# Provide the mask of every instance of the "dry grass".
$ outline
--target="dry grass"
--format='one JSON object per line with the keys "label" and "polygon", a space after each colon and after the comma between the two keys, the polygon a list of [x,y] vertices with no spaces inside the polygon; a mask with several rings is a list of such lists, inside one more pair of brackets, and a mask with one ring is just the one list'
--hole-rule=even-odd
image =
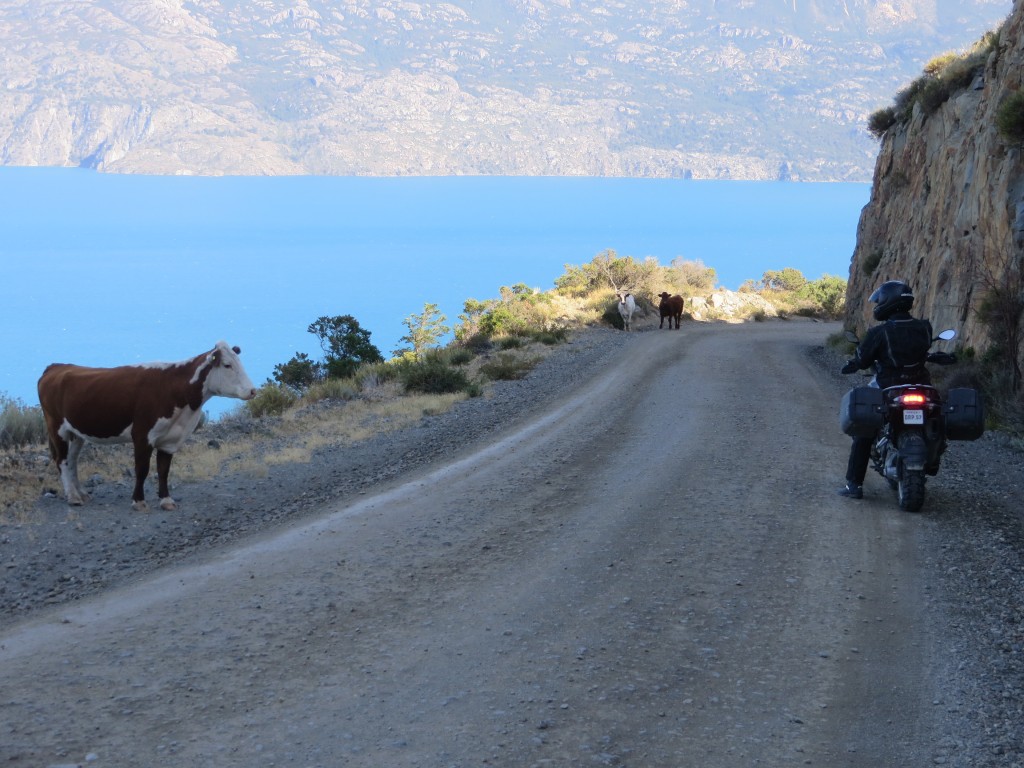
{"label": "dry grass", "polygon": [[309,461],[314,451],[329,446],[347,446],[376,435],[404,428],[416,424],[425,416],[443,413],[465,398],[464,394],[394,396],[384,399],[382,393],[375,393],[374,399],[359,399],[323,407],[316,406],[289,411],[280,417],[265,421],[266,430],[260,433],[232,438],[230,443],[219,449],[210,447],[197,433],[177,455],[173,471],[178,481],[204,481],[221,474],[240,472],[259,477],[266,476],[268,466]]}
{"label": "dry grass", "polygon": [[[269,466],[308,462],[316,450],[332,446],[344,447],[374,436],[416,425],[423,417],[445,413],[456,403],[467,398],[468,394],[404,394],[401,383],[383,378],[364,382],[356,398],[350,389],[322,393],[331,399],[289,409],[282,415],[251,419],[242,408],[224,417],[228,435],[222,438],[217,424],[197,431],[176,455],[171,472],[172,489],[177,483],[202,482],[227,473],[243,473],[255,477],[266,477]],[[34,505],[42,492],[49,490],[64,494],[45,444],[0,450],[0,524],[32,524]],[[82,483],[97,477],[108,483],[124,483],[126,497],[130,492],[135,465],[130,444],[113,445],[89,445],[83,450],[79,470]],[[502,358],[528,369],[552,352],[552,346],[532,341],[519,348],[501,352]],[[488,362],[488,357],[476,357],[466,365],[466,374],[477,379]],[[244,422],[249,431],[229,429],[232,421]],[[150,480],[154,477],[155,466],[151,468]]]}
{"label": "dry grass", "polygon": [[[383,385],[367,393],[368,397],[341,403],[321,404],[287,412],[284,416],[257,421],[257,429],[250,434],[238,434],[222,440],[219,448],[210,445],[211,431],[201,430],[192,436],[175,458],[171,472],[172,488],[175,483],[205,481],[226,473],[244,473],[256,477],[266,477],[269,466],[309,462],[314,451],[329,446],[347,446],[370,437],[414,425],[426,416],[443,413],[465,398],[464,394],[398,396],[395,386]],[[63,491],[45,445],[0,451],[0,525],[32,523],[34,503],[44,490]],[[97,476],[108,482],[130,481],[134,471],[131,445],[89,445],[83,450],[80,462],[80,476],[83,482]]]}
{"label": "dry grass", "polygon": [[32,503],[41,493],[47,479],[54,481],[56,476],[48,474],[53,471],[45,445],[35,448],[5,449],[0,452],[0,524],[9,523],[22,523],[28,520]]}

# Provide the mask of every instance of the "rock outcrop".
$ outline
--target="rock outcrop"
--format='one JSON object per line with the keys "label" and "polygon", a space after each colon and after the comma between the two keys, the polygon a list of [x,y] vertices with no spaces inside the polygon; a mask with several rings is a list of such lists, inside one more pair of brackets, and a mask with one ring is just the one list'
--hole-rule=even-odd
{"label": "rock outcrop", "polygon": [[917,104],[909,121],[896,124],[884,134],[875,167],[871,197],[860,218],[846,295],[847,326],[863,329],[873,324],[868,300],[873,289],[887,279],[904,279],[912,285],[918,298],[914,313],[931,319],[936,330],[955,327],[960,335],[959,343],[982,352],[993,342],[988,328],[981,320],[977,311],[994,286],[1005,286],[1022,273],[1024,254],[1024,168],[1020,147],[1009,144],[997,131],[997,112],[1006,99],[1024,86],[1024,3],[1019,0],[998,34],[998,39],[971,83],[931,113]]}
{"label": "rock outcrop", "polygon": [[731,322],[742,322],[756,316],[775,317],[779,316],[779,310],[770,302],[757,293],[737,292],[721,289],[707,296],[695,296],[687,299],[686,310],[695,320],[723,320]]}

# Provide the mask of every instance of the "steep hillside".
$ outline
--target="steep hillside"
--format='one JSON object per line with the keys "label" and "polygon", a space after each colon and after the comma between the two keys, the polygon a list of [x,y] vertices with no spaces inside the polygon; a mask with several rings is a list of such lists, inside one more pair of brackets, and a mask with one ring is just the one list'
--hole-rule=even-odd
{"label": "steep hillside", "polygon": [[821,0],[766,3],[664,0],[459,0],[437,3],[355,0],[5,0],[0,9],[0,164],[81,166],[116,172],[223,174],[351,174],[628,175],[666,177],[867,181],[875,152],[864,119],[909,79],[935,51],[962,47],[1006,16],[1008,0]]}
{"label": "steep hillside", "polygon": [[1024,4],[1018,3],[998,35],[998,41],[974,73],[970,84],[932,112],[917,102],[908,122],[895,124],[884,135],[876,163],[870,202],[862,212],[847,293],[847,323],[863,328],[872,323],[867,300],[875,286],[888,279],[906,279],[916,291],[918,313],[931,318],[936,328],[958,328],[964,344],[984,351],[995,338],[977,310],[1008,287],[1000,301],[1019,302],[1024,251],[1024,165],[1021,160],[1021,147],[1006,142],[997,131],[997,113],[1002,103],[1024,85]]}

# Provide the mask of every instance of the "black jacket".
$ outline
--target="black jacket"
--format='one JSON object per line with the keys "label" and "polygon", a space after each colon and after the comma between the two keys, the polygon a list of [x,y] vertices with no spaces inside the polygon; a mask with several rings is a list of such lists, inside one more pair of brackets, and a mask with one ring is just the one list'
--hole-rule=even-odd
{"label": "black jacket", "polygon": [[863,369],[874,366],[879,386],[883,388],[900,384],[930,383],[930,377],[925,364],[928,353],[932,343],[933,335],[931,323],[926,320],[913,318],[908,312],[896,313],[882,324],[870,329],[858,347],[853,359],[849,365],[855,369]]}

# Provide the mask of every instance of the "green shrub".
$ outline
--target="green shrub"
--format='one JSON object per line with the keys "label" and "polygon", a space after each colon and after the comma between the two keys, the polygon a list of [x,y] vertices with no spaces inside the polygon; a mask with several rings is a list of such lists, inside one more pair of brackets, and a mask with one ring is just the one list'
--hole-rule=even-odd
{"label": "green shrub", "polygon": [[47,442],[46,428],[41,408],[37,406],[26,406],[19,400],[0,394],[0,448],[6,449]]}
{"label": "green shrub", "polygon": [[868,132],[877,139],[881,139],[892,126],[896,124],[897,120],[895,109],[890,106],[878,110],[870,115],[868,122]]}
{"label": "green shrub", "polygon": [[474,313],[472,319],[464,316],[464,325],[461,334],[457,333],[457,338],[464,338],[468,335],[467,330],[471,324],[475,332],[492,338],[506,336],[524,335],[534,331],[547,329],[552,326],[553,322],[559,311],[551,294],[540,292],[521,284],[500,287],[501,298],[485,303],[485,309]]}
{"label": "green shrub", "polygon": [[701,260],[687,260],[677,256],[671,263],[669,274],[674,278],[674,284],[680,288],[677,292],[685,296],[692,296],[707,293],[713,290],[717,281],[717,274],[714,268],[706,267]]}
{"label": "green shrub", "polygon": [[1008,143],[1016,145],[1024,145],[1024,92],[1018,90],[1006,98],[997,110],[996,125],[999,135]]}
{"label": "green shrub", "polygon": [[907,123],[912,118],[914,105],[920,105],[922,112],[925,116],[932,114],[955,93],[970,87],[978,73],[984,68],[987,59],[998,47],[1000,31],[986,33],[968,52],[962,54],[950,52],[935,57],[925,65],[922,75],[896,94],[893,107],[877,111],[869,117],[868,131],[877,138],[881,138],[896,123]]}
{"label": "green shrub", "polygon": [[337,378],[346,378],[352,376],[361,364],[383,362],[383,357],[378,349],[370,340],[371,332],[362,328],[356,319],[350,315],[332,316],[322,316],[308,326],[307,331],[317,337],[325,354],[323,369],[328,377]]}
{"label": "green shrub", "polygon": [[255,418],[271,415],[280,415],[297,402],[298,396],[286,387],[268,382],[261,387],[253,398],[245,402],[244,408],[249,415]]}
{"label": "green shrub", "polygon": [[777,271],[771,270],[763,272],[762,281],[763,290],[780,291],[798,291],[809,283],[800,271],[794,268],[785,268]]}
{"label": "green shrub", "polygon": [[487,334],[481,332],[477,332],[462,337],[459,341],[460,345],[475,355],[486,353],[493,347],[493,343],[491,339]]}
{"label": "green shrub", "polygon": [[430,356],[423,360],[415,362],[405,362],[399,365],[399,375],[406,391],[415,391],[430,394],[440,394],[471,391],[472,383],[464,371],[447,364],[437,356]]}
{"label": "green shrub", "polygon": [[902,170],[896,170],[888,175],[888,183],[893,190],[899,190],[909,186],[910,182],[910,178],[906,172]]}
{"label": "green shrub", "polygon": [[941,79],[945,82],[950,93],[955,93],[971,86],[979,72],[984,66],[987,52],[979,51],[968,55],[952,60],[940,74]]}
{"label": "green shrub", "polygon": [[937,77],[954,61],[960,57],[954,52],[947,52],[934,57],[924,65],[923,71],[926,75]]}
{"label": "green shrub", "polygon": [[569,331],[565,328],[560,328],[548,330],[531,332],[530,336],[532,340],[550,346],[554,346],[566,342],[569,337]]}
{"label": "green shrub", "polygon": [[363,364],[356,371],[352,378],[360,389],[368,389],[398,379],[400,375],[400,361],[390,361],[388,362]]}
{"label": "green shrub", "polygon": [[303,400],[311,403],[326,400],[351,400],[357,398],[360,393],[360,386],[355,377],[344,379],[325,379],[310,386],[303,396]]}
{"label": "green shrub", "polygon": [[908,122],[912,115],[913,108],[920,92],[924,87],[928,80],[928,76],[923,76],[914,80],[905,88],[901,90],[896,94],[894,107],[894,114],[899,122]]}
{"label": "green shrub", "polygon": [[564,274],[554,279],[555,291],[561,295],[573,297],[585,297],[594,291],[600,283],[601,276],[592,264],[578,266],[566,264]]}
{"label": "green shrub", "polygon": [[472,350],[466,347],[450,347],[445,350],[448,363],[452,365],[465,365],[471,362],[476,356]]}
{"label": "green shrub", "polygon": [[[820,314],[827,318],[838,318],[844,311],[847,282],[839,276],[824,275],[817,280],[809,282],[797,291],[797,295],[812,302],[812,315]],[[799,309],[797,314],[803,314]]]}
{"label": "green shrub", "polygon": [[499,349],[504,350],[508,350],[520,348],[524,346],[528,343],[526,338],[518,334],[503,337],[496,339],[496,343]]}
{"label": "green shrub", "polygon": [[481,373],[491,380],[517,380],[523,378],[536,366],[540,359],[535,357],[527,358],[509,354],[502,354],[481,366]]}
{"label": "green shrub", "polygon": [[300,352],[285,363],[275,365],[273,376],[274,380],[300,394],[306,390],[315,382],[322,377],[323,372],[321,364],[313,360],[305,353]]}
{"label": "green shrub", "polygon": [[826,345],[836,350],[841,354],[848,356],[853,354],[857,346],[856,344],[848,340],[845,336],[845,332],[838,332],[828,336],[826,340]]}
{"label": "green shrub", "polygon": [[916,79],[909,86],[898,93],[895,100],[894,117],[897,122],[907,123],[912,118],[914,105],[920,105],[924,115],[930,115],[949,98],[951,91],[948,85],[940,78],[926,74]]}
{"label": "green shrub", "polygon": [[917,96],[917,100],[921,107],[925,115],[930,115],[937,111],[940,106],[948,100],[951,94],[951,90],[947,82],[940,78],[926,78]]}
{"label": "green shrub", "polygon": [[439,309],[437,304],[425,303],[422,313],[408,316],[402,321],[408,330],[407,334],[399,339],[410,346],[394,350],[393,355],[401,357],[410,354],[415,358],[422,358],[428,349],[436,348],[441,338],[451,332],[451,328],[445,324],[447,318]]}
{"label": "green shrub", "polygon": [[881,248],[877,248],[872,251],[863,259],[861,267],[862,271],[865,275],[872,275],[881,261],[884,253]]}

